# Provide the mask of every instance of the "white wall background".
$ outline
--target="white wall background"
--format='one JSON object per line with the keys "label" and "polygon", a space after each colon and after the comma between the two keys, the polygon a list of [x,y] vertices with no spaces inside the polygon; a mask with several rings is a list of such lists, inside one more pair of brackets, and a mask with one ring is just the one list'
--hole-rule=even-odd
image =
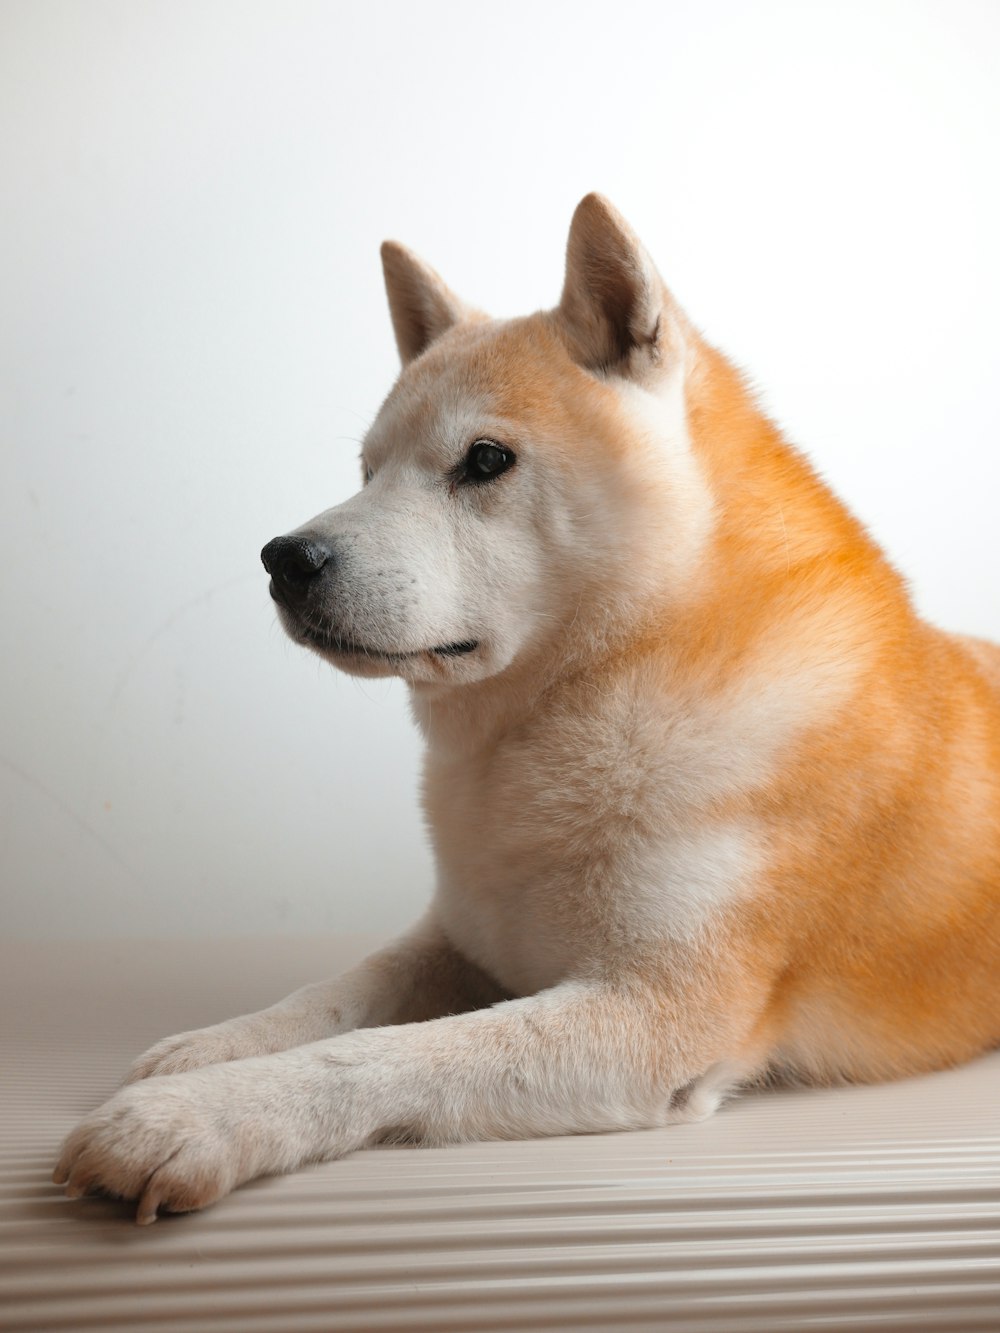
{"label": "white wall background", "polygon": [[376,249],[391,234],[417,247],[469,299],[499,314],[518,314],[557,299],[568,217],[581,194],[598,187],[630,217],[693,317],[761,382],[773,411],[910,574],[920,605],[940,622],[1000,638],[1000,419],[996,369],[1000,355],[1000,7],[995,2],[723,3],[719,0],[312,3],[301,0],[5,0],[0,6],[0,573],[3,591],[0,746],[2,926],[20,936],[187,935],[395,928],[429,895],[432,873],[416,807],[417,748],[401,687],[342,678],[287,642],[276,626],[257,553],[263,542],[353,491],[359,439],[397,369]]}

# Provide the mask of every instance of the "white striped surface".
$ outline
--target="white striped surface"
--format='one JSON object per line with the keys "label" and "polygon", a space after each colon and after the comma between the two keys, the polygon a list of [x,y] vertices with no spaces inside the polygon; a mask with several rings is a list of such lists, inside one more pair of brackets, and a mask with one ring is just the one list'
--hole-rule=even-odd
{"label": "white striped surface", "polygon": [[0,1327],[15,1330],[425,1330],[671,1330],[722,1333],[815,1329],[1000,1330],[1000,1054],[953,1072],[877,1088],[776,1092],[743,1097],[705,1124],[632,1134],[434,1149],[379,1149],[283,1178],[254,1182],[203,1214],[163,1218],[150,1228],[136,1228],[125,1205],[98,1198],[67,1202],[49,1180],[59,1140],[82,1114],[109,1095],[130,1059],[159,1036],[261,1005],[305,981],[338,970],[362,952],[368,941],[245,942],[8,946],[3,952],[3,1115],[0,1132]]}

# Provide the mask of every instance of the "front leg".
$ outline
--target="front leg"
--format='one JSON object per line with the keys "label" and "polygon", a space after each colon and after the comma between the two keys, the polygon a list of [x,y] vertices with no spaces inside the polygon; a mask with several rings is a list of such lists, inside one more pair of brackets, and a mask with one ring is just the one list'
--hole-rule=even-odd
{"label": "front leg", "polygon": [[153,1080],[125,1089],[82,1124],[68,1140],[54,1178],[74,1197],[92,1188],[139,1200],[137,1221],[152,1222],[159,1206],[178,1211],[206,1206],[243,1181],[342,1155],[393,1132],[433,1142],[533,1136],[646,1127],[667,1123],[672,1094],[721,1060],[748,1061],[750,1015],[740,1011],[692,1013],[689,1002],[634,977],[614,982],[568,982],[533,997],[500,1003],[493,1008],[421,1023],[361,1031],[280,1053]]}
{"label": "front leg", "polygon": [[481,1007],[505,997],[499,987],[456,952],[430,915],[410,931],[337,979],[308,985],[266,1009],[161,1040],[136,1060],[125,1079],[127,1084],[149,1077],[189,1071],[206,1065],[270,1054],[360,1028],[415,1022]]}

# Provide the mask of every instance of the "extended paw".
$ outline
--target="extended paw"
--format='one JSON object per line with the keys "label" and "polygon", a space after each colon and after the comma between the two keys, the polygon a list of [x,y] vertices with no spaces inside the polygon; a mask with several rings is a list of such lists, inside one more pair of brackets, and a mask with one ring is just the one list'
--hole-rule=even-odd
{"label": "extended paw", "polygon": [[182,1033],[164,1039],[154,1045],[133,1063],[124,1081],[126,1085],[155,1076],[183,1073],[208,1065],[233,1061],[267,1053],[269,1049],[262,1032],[245,1020],[232,1020],[211,1027]]}
{"label": "extended paw", "polygon": [[180,1212],[204,1207],[220,1198],[238,1184],[259,1173],[260,1163],[255,1160],[253,1126],[232,1121],[203,1079],[194,1075],[181,1078],[166,1078],[124,1089],[89,1117],[67,1138],[53,1178],[72,1199],[94,1190],[138,1201],[137,1220],[141,1225],[154,1221],[159,1207]]}

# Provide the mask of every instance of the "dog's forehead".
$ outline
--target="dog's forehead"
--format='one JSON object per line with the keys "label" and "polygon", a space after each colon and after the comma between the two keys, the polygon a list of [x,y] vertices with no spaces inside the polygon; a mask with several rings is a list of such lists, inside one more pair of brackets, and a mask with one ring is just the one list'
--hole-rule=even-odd
{"label": "dog's forehead", "polygon": [[508,423],[519,431],[541,438],[558,438],[579,414],[581,394],[589,393],[588,379],[571,361],[562,342],[541,315],[523,319],[460,325],[449,331],[401,373],[369,433],[367,445],[373,449],[390,448],[401,439],[454,448],[462,437],[486,430],[492,423]]}

